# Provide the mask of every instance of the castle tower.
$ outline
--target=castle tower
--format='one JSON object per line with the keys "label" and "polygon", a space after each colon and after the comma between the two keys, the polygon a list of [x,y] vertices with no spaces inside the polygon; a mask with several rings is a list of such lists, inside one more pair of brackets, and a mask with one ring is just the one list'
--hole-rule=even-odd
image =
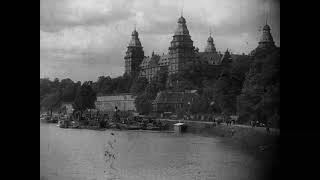
{"label": "castle tower", "polygon": [[273,38],[270,31],[271,30],[270,26],[266,23],[266,24],[263,28],[263,33],[260,39],[259,43],[258,48],[264,48],[275,47],[275,42],[274,44]]}
{"label": "castle tower", "polygon": [[172,74],[179,72],[182,68],[186,62],[190,61],[194,58],[195,52],[195,47],[193,46],[193,42],[190,35],[187,27],[185,18],[182,15],[178,20],[178,27],[177,27],[173,36],[173,40],[171,41],[171,45],[169,48],[169,56],[168,61],[169,59],[169,64],[168,69],[169,75]]}
{"label": "castle tower", "polygon": [[210,35],[207,41],[207,44],[205,48],[204,52],[207,52],[216,53],[216,50],[213,39],[211,36],[211,32],[210,31]]}
{"label": "castle tower", "polygon": [[276,49],[275,42],[274,43],[273,38],[270,31],[271,30],[270,26],[269,26],[266,21],[265,27],[264,25],[263,29],[263,33],[262,34],[259,42],[257,48],[256,48],[249,53],[249,55],[254,56],[258,55],[261,52],[263,52],[271,50],[272,51],[275,47]]}
{"label": "castle tower", "polygon": [[131,36],[131,40],[128,47],[127,48],[126,54],[124,58],[125,60],[125,73],[129,75],[135,76],[139,74],[139,66],[141,63],[144,57],[144,53],[143,48],[140,41],[138,36],[140,35],[138,33],[135,28]]}

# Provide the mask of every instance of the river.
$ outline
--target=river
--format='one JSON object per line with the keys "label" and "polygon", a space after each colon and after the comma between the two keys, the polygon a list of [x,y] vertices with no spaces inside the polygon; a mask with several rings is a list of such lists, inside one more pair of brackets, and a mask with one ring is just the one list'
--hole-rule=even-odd
{"label": "river", "polygon": [[[112,179],[135,180],[160,180],[164,179],[169,180],[196,180],[200,179],[213,180],[242,180],[260,179],[260,175],[263,170],[262,162],[249,154],[245,153],[235,146],[229,143],[225,142],[225,139],[218,137],[205,137],[193,134],[182,134],[151,132],[123,131],[108,130],[104,131],[100,131],[81,129],[62,129],[53,124],[40,123],[40,179],[45,180],[99,180]],[[111,159],[108,155],[105,155],[106,151],[111,154]]]}

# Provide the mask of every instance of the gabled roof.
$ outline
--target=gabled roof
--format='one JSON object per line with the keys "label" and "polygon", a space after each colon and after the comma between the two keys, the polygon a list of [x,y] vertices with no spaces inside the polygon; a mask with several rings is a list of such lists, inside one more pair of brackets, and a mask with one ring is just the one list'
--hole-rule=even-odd
{"label": "gabled roof", "polygon": [[148,67],[150,59],[149,57],[144,57],[144,58],[141,63],[140,66],[141,67]]}
{"label": "gabled roof", "polygon": [[140,66],[141,67],[147,68],[148,67],[157,67],[158,65],[159,59],[160,61],[160,56],[158,55],[154,55],[151,57],[145,57],[141,63]]}

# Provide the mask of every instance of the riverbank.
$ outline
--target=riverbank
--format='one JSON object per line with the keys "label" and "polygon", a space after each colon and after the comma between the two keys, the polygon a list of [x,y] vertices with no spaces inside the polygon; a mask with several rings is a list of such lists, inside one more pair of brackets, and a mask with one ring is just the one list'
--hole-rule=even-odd
{"label": "riverbank", "polygon": [[[234,125],[228,126],[224,123],[217,125],[212,122],[183,121],[187,126],[186,132],[189,133],[198,134],[204,136],[220,137],[224,137],[227,141],[239,147],[248,153],[256,155],[262,158],[267,158],[272,157],[278,152],[279,144],[279,138],[280,130],[273,130],[270,134],[266,133],[265,128],[259,128],[255,127],[255,128],[250,127],[241,125]],[[161,121],[165,122],[170,124],[170,131],[174,124],[180,121],[161,119]]]}

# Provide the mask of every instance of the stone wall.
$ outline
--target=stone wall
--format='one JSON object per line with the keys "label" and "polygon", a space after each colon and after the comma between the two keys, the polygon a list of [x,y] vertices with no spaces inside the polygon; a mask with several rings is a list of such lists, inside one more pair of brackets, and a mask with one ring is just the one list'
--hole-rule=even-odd
{"label": "stone wall", "polygon": [[95,103],[97,109],[101,111],[114,111],[116,105],[120,111],[136,111],[135,104],[134,105],[135,96],[133,96],[130,94],[124,94],[122,95],[113,95],[99,96],[98,95],[97,100]]}

